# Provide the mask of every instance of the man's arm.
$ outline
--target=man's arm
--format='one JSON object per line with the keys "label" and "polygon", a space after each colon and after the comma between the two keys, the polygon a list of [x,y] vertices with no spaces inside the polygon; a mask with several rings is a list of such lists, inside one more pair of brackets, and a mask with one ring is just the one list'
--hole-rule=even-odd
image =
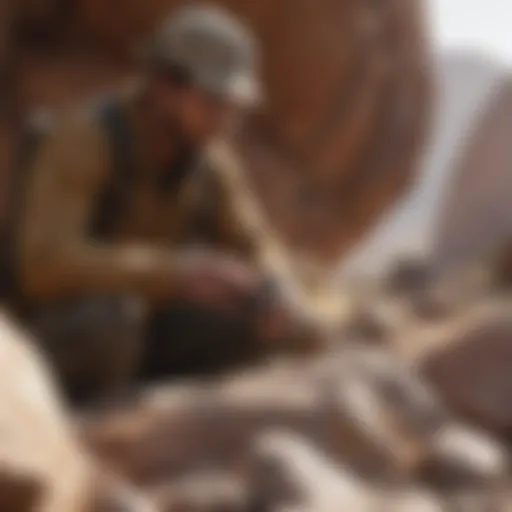
{"label": "man's arm", "polygon": [[282,296],[284,300],[294,307],[297,314],[306,317],[312,314],[306,290],[301,284],[294,271],[292,261],[280,240],[266,221],[251,190],[245,178],[241,164],[228,146],[219,143],[210,149],[208,162],[218,177],[218,189],[219,193],[217,218],[223,238],[258,267],[268,279],[270,284],[275,286],[275,292]]}
{"label": "man's arm", "polygon": [[171,291],[178,267],[176,255],[164,248],[140,245],[116,245],[101,242],[90,237],[88,231],[97,196],[108,176],[108,146],[100,127],[85,119],[72,119],[61,123],[47,138],[38,152],[33,167],[29,169],[24,197],[24,206],[19,225],[18,259],[22,291],[31,300],[46,300],[74,294],[95,293],[101,294],[136,293],[151,299]]}

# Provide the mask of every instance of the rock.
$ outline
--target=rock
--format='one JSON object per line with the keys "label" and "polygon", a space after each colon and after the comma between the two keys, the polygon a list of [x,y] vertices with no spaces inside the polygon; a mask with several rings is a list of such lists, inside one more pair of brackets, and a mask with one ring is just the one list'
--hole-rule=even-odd
{"label": "rock", "polygon": [[[487,482],[501,478],[506,463],[500,445],[475,432],[469,434],[457,424],[429,388],[415,372],[380,349],[345,349],[339,353],[305,362],[277,362],[273,365],[209,384],[185,384],[177,388],[162,388],[144,392],[140,399],[117,411],[109,411],[85,419],[82,430],[88,446],[112,467],[136,482],[146,482],[152,478],[173,480],[185,470],[206,463],[229,472],[248,463],[253,442],[264,429],[286,428],[313,441],[337,463],[348,467],[371,480],[401,482],[411,479],[428,480],[428,475],[442,470],[453,476],[458,467],[458,482]],[[454,449],[461,438],[462,449]],[[480,460],[475,450],[481,450],[483,454]],[[467,460],[462,455],[469,449]]]}
{"label": "rock", "polygon": [[96,480],[85,512],[162,512],[166,510],[156,500],[142,495],[142,493],[117,477],[104,471],[98,471],[96,475]]}
{"label": "rock", "polygon": [[379,348],[346,347],[338,353],[304,362],[279,360],[272,365],[210,383],[185,383],[178,387],[147,390],[138,399],[116,411],[104,411],[83,419],[82,430],[86,443],[105,463],[149,492],[165,510],[180,505],[185,510],[209,511],[216,503],[224,503],[228,510],[243,510],[247,500],[258,510],[286,510],[304,512],[351,510],[364,512],[419,511],[445,510],[439,496],[475,491],[490,495],[503,483],[508,472],[508,458],[502,445],[487,435],[457,422],[412,367]]}
{"label": "rock", "polygon": [[375,510],[376,496],[369,487],[360,482],[344,468],[340,467],[317,449],[306,439],[286,431],[269,431],[261,434],[255,442],[254,450],[253,489],[259,509],[272,511],[283,510],[311,512],[333,512],[341,510],[368,512]]}
{"label": "rock", "polygon": [[159,504],[159,509],[165,512],[244,512],[249,509],[249,497],[245,484],[238,476],[212,471],[198,472],[182,477],[171,483],[152,491],[155,501]]}
{"label": "rock", "polygon": [[8,479],[13,481],[12,489],[19,487],[26,496],[37,502],[38,509],[50,512],[84,511],[91,490],[92,469],[86,455],[75,440],[73,431],[43,359],[34,349],[27,338],[4,313],[0,317],[0,409],[0,466]]}
{"label": "rock", "polygon": [[494,272],[494,276],[495,285],[500,288],[510,290],[512,287],[512,240],[507,240],[499,250],[496,258],[496,262]]}
{"label": "rock", "polygon": [[399,259],[393,264],[386,278],[385,286],[390,294],[407,295],[422,292],[429,286],[431,279],[429,263],[421,259]]}
{"label": "rock", "polygon": [[509,458],[504,446],[485,433],[454,422],[442,427],[432,439],[429,456],[418,473],[424,481],[440,489],[447,490],[473,490],[485,488],[492,489],[506,481],[509,469]]}
{"label": "rock", "polygon": [[316,396],[317,391],[307,377],[299,381],[298,374],[304,365],[294,364],[256,370],[208,384],[203,383],[163,386],[142,392],[140,398],[117,410],[103,411],[83,419],[82,431],[86,444],[112,467],[136,482],[146,481],[152,478],[171,480],[182,474],[184,470],[206,462],[215,467],[220,467],[228,471],[247,460],[252,439],[259,430],[267,425],[282,424],[297,428],[306,428],[318,408]]}
{"label": "rock", "polygon": [[504,301],[487,302],[446,324],[433,330],[427,330],[423,333],[409,334],[409,344],[413,334],[417,362],[423,374],[434,386],[451,409],[461,416],[497,433],[508,433],[512,426],[512,375],[510,371],[512,363],[512,303]]}
{"label": "rock", "polygon": [[[455,94],[460,95],[461,91],[468,91],[468,83],[477,84],[477,78],[491,74],[489,89],[482,91],[482,100],[476,102],[474,120],[467,125],[456,129],[467,134],[465,142],[458,145],[460,151],[454,155],[456,164],[447,190],[444,194],[437,223],[434,227],[431,253],[437,267],[444,271],[485,256],[490,251],[509,240],[512,226],[512,206],[509,192],[512,185],[512,178],[509,165],[512,158],[512,147],[509,142],[509,134],[512,128],[512,80],[508,70],[497,67],[492,70],[489,59],[481,60],[469,57],[465,62],[451,62],[451,75],[459,80]],[[450,101],[461,101],[454,96]],[[486,173],[480,172],[485,167]]]}
{"label": "rock", "polygon": [[446,509],[444,499],[431,491],[425,489],[412,487],[408,489],[400,489],[395,492],[383,492],[381,495],[382,504],[377,511],[381,512],[445,512]]}
{"label": "rock", "polygon": [[105,475],[101,466],[94,461],[78,441],[75,431],[43,356],[33,346],[28,335],[19,328],[9,316],[1,311],[0,319],[0,510],[12,512],[31,512],[35,510],[43,512],[154,512],[152,505],[139,496],[138,492],[117,479]]}
{"label": "rock", "polygon": [[[374,352],[355,350],[350,357],[346,356],[338,365],[339,374],[337,392],[338,407],[332,409],[338,416],[337,421],[326,425],[336,425],[337,433],[333,428],[331,446],[337,446],[337,451],[347,456],[355,448],[358,454],[368,453],[369,468],[373,470],[376,460],[384,463],[374,475],[381,479],[384,473],[401,481],[412,479],[439,488],[490,488],[505,481],[509,468],[509,460],[505,446],[484,432],[460,423],[443,404],[424,379],[411,367],[390,355],[378,350]],[[358,459],[348,459],[353,464],[357,464]]]}
{"label": "rock", "polygon": [[343,341],[354,342],[375,345],[385,344],[388,340],[390,335],[390,328],[386,319],[381,317],[377,311],[366,304],[353,309],[349,318],[343,324],[339,331],[340,337]]}
{"label": "rock", "polygon": [[343,351],[341,357],[335,362],[336,374],[328,391],[330,395],[326,415],[329,420],[325,424],[331,444],[336,447],[337,452],[343,453],[349,463],[367,475],[381,480],[384,475],[393,480],[406,478],[417,470],[429,454],[431,439],[440,428],[450,420],[431,391],[413,371],[393,358],[383,349],[365,350],[356,348]]}

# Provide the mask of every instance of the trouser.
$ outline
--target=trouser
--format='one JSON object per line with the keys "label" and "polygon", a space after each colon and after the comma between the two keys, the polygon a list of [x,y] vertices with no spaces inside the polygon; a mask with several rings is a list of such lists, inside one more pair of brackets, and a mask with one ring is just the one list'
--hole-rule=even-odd
{"label": "trouser", "polygon": [[137,300],[129,297],[94,297],[48,304],[35,308],[25,318],[36,339],[46,353],[66,393],[72,401],[81,401],[116,392],[138,379],[143,381],[184,376],[213,374],[259,358],[261,344],[257,339],[253,315],[246,311],[223,311],[182,301],[176,301],[159,310],[150,310]]}

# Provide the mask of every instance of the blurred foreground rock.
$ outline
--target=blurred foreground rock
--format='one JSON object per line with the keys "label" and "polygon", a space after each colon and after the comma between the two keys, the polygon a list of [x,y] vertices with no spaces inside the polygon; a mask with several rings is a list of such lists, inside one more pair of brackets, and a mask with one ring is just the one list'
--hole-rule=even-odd
{"label": "blurred foreground rock", "polygon": [[[290,3],[283,0],[214,0],[213,3],[232,10],[250,25],[261,42],[264,89],[269,101],[248,120],[234,143],[243,157],[254,188],[273,224],[294,250],[331,264],[337,264],[339,257],[359,240],[380,214],[405,192],[411,181],[427,130],[430,101],[430,62],[424,25],[423,2],[416,0],[405,3],[388,0],[376,3],[353,0],[320,0]],[[44,36],[32,42],[21,41],[23,57],[20,68],[19,93],[20,111],[43,105],[57,106],[109,88],[126,72],[131,73],[134,68],[133,50],[139,48],[155,24],[171,11],[187,3],[183,0],[124,0],[120,5],[102,0],[23,0],[23,4],[41,4],[40,9],[23,6],[23,17],[32,20],[31,32],[37,27]],[[44,50],[47,37],[54,40],[51,53]],[[14,6],[19,0],[5,0]]]}
{"label": "blurred foreground rock", "polygon": [[[32,503],[18,510],[32,510],[36,503],[50,512],[66,512],[70,510],[85,510],[87,496],[91,483],[88,463],[73,438],[73,433],[59,401],[52,381],[40,357],[31,346],[23,333],[19,331],[7,317],[3,315],[0,320],[1,343],[0,352],[1,405],[0,410],[0,457],[1,471],[7,478],[19,483],[20,491],[27,499],[32,496]],[[61,476],[64,471],[65,479]]]}
{"label": "blurred foreground rock", "polygon": [[413,347],[422,372],[435,387],[450,407],[459,414],[497,433],[510,434],[512,427],[512,302],[488,300],[464,313],[448,323],[416,334],[403,342],[402,347],[408,343]]}
{"label": "blurred foreground rock", "polygon": [[416,486],[403,486],[389,487],[370,485],[354,475],[349,468],[340,466],[305,439],[285,431],[269,431],[261,435],[255,445],[255,459],[260,470],[259,477],[259,495],[266,498],[262,509],[271,511],[286,510],[301,512],[332,512],[346,510],[361,512],[434,512],[442,510],[442,501],[436,494]]}
{"label": "blurred foreground rock", "polygon": [[[505,511],[512,503],[508,494],[509,458],[506,448],[493,437],[456,419],[453,410],[500,433],[507,432],[507,382],[505,353],[510,327],[509,305],[500,302],[467,313],[467,317],[414,333],[414,345],[379,346],[345,345],[310,360],[275,360],[273,364],[209,381],[197,381],[142,390],[124,403],[82,414],[77,420],[82,442],[92,453],[83,452],[40,357],[6,317],[1,323],[3,342],[0,358],[3,399],[0,408],[0,511],[89,512],[254,512],[338,512],[345,509],[356,512]],[[497,377],[489,382],[474,369],[480,367]],[[429,385],[430,380],[450,407],[446,407]],[[503,363],[503,371],[493,364]],[[454,346],[463,352],[452,352]]]}
{"label": "blurred foreground rock", "polygon": [[[353,349],[306,363],[276,363],[273,367],[257,370],[208,385],[185,384],[180,388],[163,388],[143,393],[138,400],[115,411],[108,411],[83,419],[83,434],[86,442],[99,457],[122,475],[146,488],[156,482],[166,482],[173,488],[185,474],[193,474],[206,468],[237,475],[251,488],[251,468],[255,448],[265,430],[284,429],[313,443],[337,465],[349,468],[369,485],[387,484],[405,486],[419,484],[442,489],[491,488],[505,479],[509,466],[505,450],[497,441],[454,420],[417,376],[381,351]],[[310,485],[315,486],[315,472],[310,472]]]}
{"label": "blurred foreground rock", "polygon": [[[94,465],[76,439],[74,431],[43,359],[32,346],[26,334],[19,330],[10,318],[0,312],[0,511],[8,512],[109,512],[113,510],[127,512],[152,512],[152,508],[134,496],[126,497],[131,493],[126,486],[106,480],[101,475],[100,467]],[[120,506],[122,499],[129,502],[127,506]]]}

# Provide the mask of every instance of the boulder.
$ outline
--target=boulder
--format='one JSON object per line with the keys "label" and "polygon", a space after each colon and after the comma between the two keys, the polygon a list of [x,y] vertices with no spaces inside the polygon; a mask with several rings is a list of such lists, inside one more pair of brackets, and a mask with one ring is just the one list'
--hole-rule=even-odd
{"label": "boulder", "polygon": [[377,493],[344,468],[336,464],[328,455],[324,455],[318,448],[307,439],[290,432],[277,430],[262,432],[255,442],[252,478],[253,482],[253,490],[258,506],[264,510],[283,510],[317,512],[333,512],[341,510],[362,511],[377,511]]}
{"label": "boulder", "polygon": [[264,433],[259,437],[255,446],[256,466],[260,471],[257,488],[268,510],[286,510],[306,512],[336,512],[340,510],[350,510],[356,512],[385,512],[389,511],[418,512],[437,512],[443,508],[442,498],[435,493],[419,486],[392,485],[387,487],[369,484],[356,476],[349,468],[338,465],[329,456],[308,440],[287,431],[272,431]]}
{"label": "boulder", "polygon": [[0,353],[1,404],[0,411],[0,463],[13,481],[18,480],[21,488],[28,488],[27,497],[31,495],[41,509],[54,512],[85,509],[87,496],[90,491],[91,475],[88,461],[75,439],[65,411],[60,402],[50,374],[41,356],[33,347],[28,339],[6,315],[2,314],[0,321],[1,342]]}
{"label": "boulder", "polygon": [[0,510],[12,512],[31,512],[35,510],[43,512],[110,512],[114,503],[123,504],[123,508],[114,508],[128,512],[154,512],[152,506],[121,482],[104,478],[102,468],[92,460],[77,440],[75,430],[61,400],[43,356],[35,349],[29,337],[4,312],[0,315]]}
{"label": "boulder", "polygon": [[499,433],[509,433],[512,426],[512,377],[510,371],[512,363],[512,304],[508,301],[487,301],[443,326],[416,336],[414,343],[419,365],[423,374],[433,385],[452,410],[486,428]]}
{"label": "boulder", "polygon": [[[475,114],[473,123],[460,128],[463,132],[460,153],[456,155],[454,173],[450,186],[445,196],[434,234],[432,257],[439,270],[446,271],[482,257],[499,247],[509,240],[512,233],[512,207],[509,194],[512,184],[512,176],[508,169],[512,158],[512,147],[509,142],[509,135],[512,128],[512,79],[509,72],[505,70],[497,72],[493,83]],[[477,62],[469,61],[466,71],[458,87],[464,88],[480,76],[484,76],[487,71]],[[484,65],[488,66],[487,58]]]}
{"label": "boulder", "polygon": [[464,428],[454,420],[415,372],[378,349],[345,349],[340,353],[304,362],[281,362],[216,382],[192,384],[146,391],[138,399],[116,410],[97,413],[83,419],[82,430],[84,441],[100,459],[131,480],[143,484],[154,480],[172,482],[186,472],[205,465],[229,472],[238,471],[250,463],[253,443],[264,430],[277,428],[289,430],[314,442],[338,464],[345,466],[371,481],[387,482],[429,481],[431,474],[443,471],[454,487],[476,481],[484,486],[502,479],[507,467],[507,460],[501,445],[478,432]]}
{"label": "boulder", "polygon": [[498,287],[509,290],[512,288],[512,238],[503,244],[498,251],[494,272],[494,284]]}
{"label": "boulder", "polygon": [[161,510],[165,512],[219,512],[244,512],[250,509],[250,500],[247,482],[236,475],[224,474],[218,471],[203,471],[186,474],[171,484],[159,486],[151,492],[154,499],[159,505]]}

